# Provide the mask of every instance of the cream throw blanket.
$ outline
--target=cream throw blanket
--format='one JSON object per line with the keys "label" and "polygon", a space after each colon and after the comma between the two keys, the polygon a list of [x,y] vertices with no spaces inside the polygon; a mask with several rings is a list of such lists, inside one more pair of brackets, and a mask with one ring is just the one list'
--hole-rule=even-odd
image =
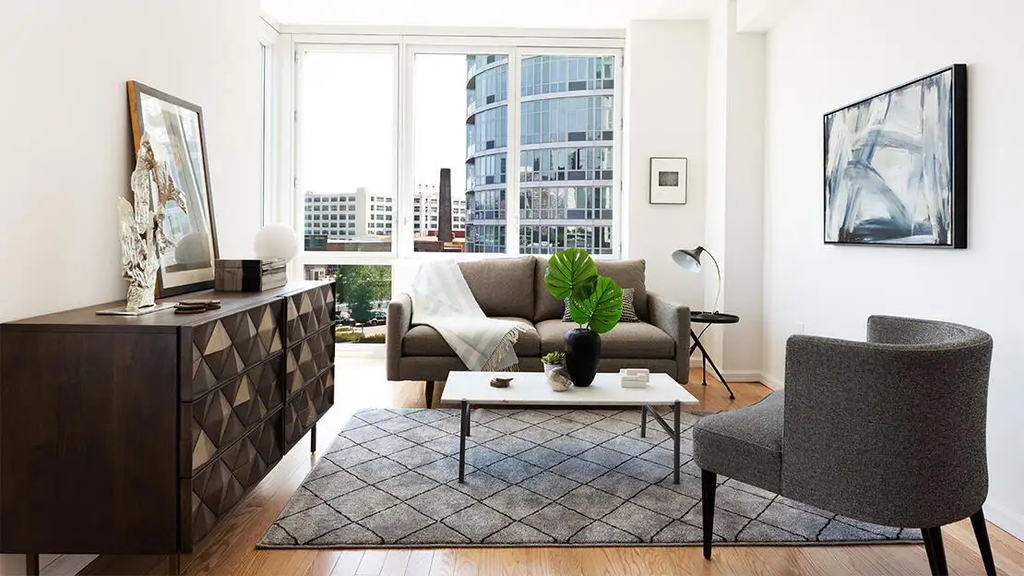
{"label": "cream throw blanket", "polygon": [[514,321],[492,319],[487,317],[479,306],[456,263],[449,260],[427,262],[422,265],[413,283],[411,294],[413,315],[411,321],[412,325],[427,325],[437,330],[470,371],[499,371],[518,369],[518,360],[513,348],[519,337],[526,329],[525,325]]}

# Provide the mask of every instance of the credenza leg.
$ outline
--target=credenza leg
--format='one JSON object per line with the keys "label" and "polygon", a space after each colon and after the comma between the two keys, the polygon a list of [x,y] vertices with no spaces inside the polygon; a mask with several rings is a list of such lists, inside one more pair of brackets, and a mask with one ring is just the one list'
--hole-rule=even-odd
{"label": "credenza leg", "polygon": [[316,451],[317,431],[316,424],[312,425],[310,433],[311,437],[310,444],[310,449],[311,453],[315,453]]}
{"label": "credenza leg", "polygon": [[39,558],[39,554],[26,554],[26,574],[30,576],[38,576],[40,573]]}
{"label": "credenza leg", "polygon": [[168,556],[168,572],[170,576],[180,576],[180,554],[173,554]]}

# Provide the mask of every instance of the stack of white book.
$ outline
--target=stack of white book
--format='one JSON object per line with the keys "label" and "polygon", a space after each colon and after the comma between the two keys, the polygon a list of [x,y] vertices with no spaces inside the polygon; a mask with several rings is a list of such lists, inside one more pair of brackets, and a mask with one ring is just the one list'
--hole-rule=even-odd
{"label": "stack of white book", "polygon": [[620,370],[621,386],[624,388],[642,388],[648,385],[650,375],[648,369],[640,368],[628,368]]}

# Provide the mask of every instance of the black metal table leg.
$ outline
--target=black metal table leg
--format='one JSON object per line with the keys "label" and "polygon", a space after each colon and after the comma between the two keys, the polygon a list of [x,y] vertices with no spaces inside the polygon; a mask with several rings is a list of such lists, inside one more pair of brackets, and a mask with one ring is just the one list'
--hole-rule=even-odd
{"label": "black metal table leg", "polygon": [[647,418],[647,413],[648,407],[644,405],[641,409],[641,429],[640,434],[642,438],[646,438]]}
{"label": "black metal table leg", "polygon": [[459,483],[464,483],[465,460],[466,444],[466,438],[469,432],[469,405],[467,401],[463,400],[461,406],[460,446],[459,457]]}
{"label": "black metal table leg", "polygon": [[673,463],[674,479],[674,484],[680,484],[680,458],[681,436],[681,403],[677,401],[673,405],[674,421],[674,432],[673,436],[674,442],[674,459]]}
{"label": "black metal table leg", "polygon": [[695,333],[691,329],[691,336],[694,340],[694,345],[700,349],[702,356],[702,361],[704,368],[703,374],[704,378],[704,384],[706,384],[706,364],[710,363],[712,368],[719,379],[727,389],[730,395],[730,400],[735,398],[734,394],[725,378],[715,364],[712,358],[708,354],[706,350]]}
{"label": "black metal table leg", "polygon": [[644,414],[648,412],[669,436],[673,438],[674,452],[673,450],[674,478],[674,484],[680,484],[680,458],[681,436],[681,402],[677,401],[673,405],[673,409],[674,421],[673,425],[669,425],[661,414],[653,408],[649,406],[644,406]]}
{"label": "black metal table leg", "polygon": [[310,452],[315,454],[317,445],[317,428],[315,422],[310,431]]}

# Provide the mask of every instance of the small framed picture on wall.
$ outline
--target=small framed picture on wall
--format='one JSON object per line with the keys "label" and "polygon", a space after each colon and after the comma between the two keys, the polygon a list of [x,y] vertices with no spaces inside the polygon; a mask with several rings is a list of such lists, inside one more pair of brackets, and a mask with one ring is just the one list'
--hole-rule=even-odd
{"label": "small framed picture on wall", "polygon": [[652,157],[650,161],[650,192],[649,203],[654,204],[670,204],[681,205],[687,203],[687,158]]}

